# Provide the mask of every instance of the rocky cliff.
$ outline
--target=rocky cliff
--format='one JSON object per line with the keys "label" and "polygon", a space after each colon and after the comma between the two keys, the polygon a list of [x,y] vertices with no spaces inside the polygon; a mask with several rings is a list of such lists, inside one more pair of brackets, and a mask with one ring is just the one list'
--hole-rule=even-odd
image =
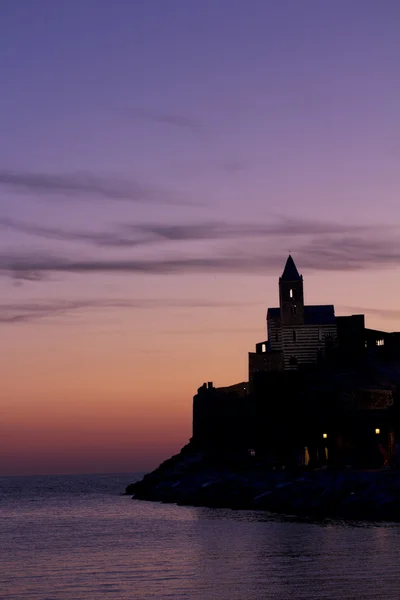
{"label": "rocky cliff", "polygon": [[235,509],[257,509],[299,516],[343,518],[361,520],[400,521],[400,470],[386,469],[365,471],[349,469],[337,470],[319,469],[273,470],[267,465],[253,457],[242,459],[231,457],[217,458],[193,451],[188,445],[177,455],[161,464],[157,469],[126,489],[126,493],[137,499],[207,507],[223,507]]}

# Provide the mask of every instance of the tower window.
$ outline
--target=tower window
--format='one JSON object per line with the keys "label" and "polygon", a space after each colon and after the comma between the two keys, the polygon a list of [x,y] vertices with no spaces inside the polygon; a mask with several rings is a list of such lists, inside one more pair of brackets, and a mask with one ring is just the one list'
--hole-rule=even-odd
{"label": "tower window", "polygon": [[297,309],[296,305],[292,305],[291,304],[290,309],[291,314],[295,315],[296,313],[296,307]]}
{"label": "tower window", "polygon": [[267,348],[266,349],[266,345],[264,342],[261,347],[262,354],[263,353],[265,353]]}
{"label": "tower window", "polygon": [[293,293],[293,289],[291,289],[290,288],[289,293],[290,298],[293,298],[294,297]]}
{"label": "tower window", "polygon": [[293,342],[296,342],[297,338],[296,332],[294,329],[292,333],[293,337]]}
{"label": "tower window", "polygon": [[384,339],[380,339],[376,341],[376,345],[379,346],[383,346],[384,344]]}

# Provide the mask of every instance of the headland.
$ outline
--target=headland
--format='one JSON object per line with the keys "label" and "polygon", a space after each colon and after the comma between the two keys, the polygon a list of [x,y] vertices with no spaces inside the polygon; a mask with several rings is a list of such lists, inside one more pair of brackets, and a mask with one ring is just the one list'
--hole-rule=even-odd
{"label": "headland", "polygon": [[127,487],[127,492],[139,499],[195,505],[244,509],[259,509],[302,516],[400,521],[400,333],[379,331],[366,328],[364,315],[336,316],[333,305],[305,305],[303,279],[290,255],[279,281],[279,307],[267,309],[267,336],[248,356],[248,381],[221,388],[214,387],[213,382],[203,383],[193,398],[193,431],[191,440],[182,450],[140,481]]}

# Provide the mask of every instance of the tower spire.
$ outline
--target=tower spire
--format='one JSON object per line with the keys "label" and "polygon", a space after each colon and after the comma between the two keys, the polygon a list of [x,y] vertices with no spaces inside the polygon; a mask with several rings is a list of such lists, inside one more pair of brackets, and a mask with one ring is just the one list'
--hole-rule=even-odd
{"label": "tower spire", "polygon": [[290,326],[299,325],[304,323],[304,305],[303,278],[299,273],[291,255],[289,254],[283,273],[279,280],[280,302],[281,322],[283,326]]}
{"label": "tower spire", "polygon": [[281,279],[283,281],[288,281],[292,282],[301,280],[301,277],[298,271],[293,259],[291,255],[289,254]]}

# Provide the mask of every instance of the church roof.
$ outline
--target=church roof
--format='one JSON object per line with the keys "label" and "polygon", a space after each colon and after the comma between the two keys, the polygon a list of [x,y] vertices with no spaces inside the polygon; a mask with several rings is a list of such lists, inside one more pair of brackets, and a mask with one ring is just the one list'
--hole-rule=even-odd
{"label": "church roof", "polygon": [[[310,325],[318,325],[335,324],[335,320],[334,305],[309,305],[304,307],[304,323]],[[275,319],[280,318],[280,308],[278,307],[268,308],[267,317]]]}
{"label": "church roof", "polygon": [[301,280],[301,276],[300,276],[296,266],[293,259],[291,255],[289,255],[283,273],[281,277],[281,280],[287,281],[291,282]]}

